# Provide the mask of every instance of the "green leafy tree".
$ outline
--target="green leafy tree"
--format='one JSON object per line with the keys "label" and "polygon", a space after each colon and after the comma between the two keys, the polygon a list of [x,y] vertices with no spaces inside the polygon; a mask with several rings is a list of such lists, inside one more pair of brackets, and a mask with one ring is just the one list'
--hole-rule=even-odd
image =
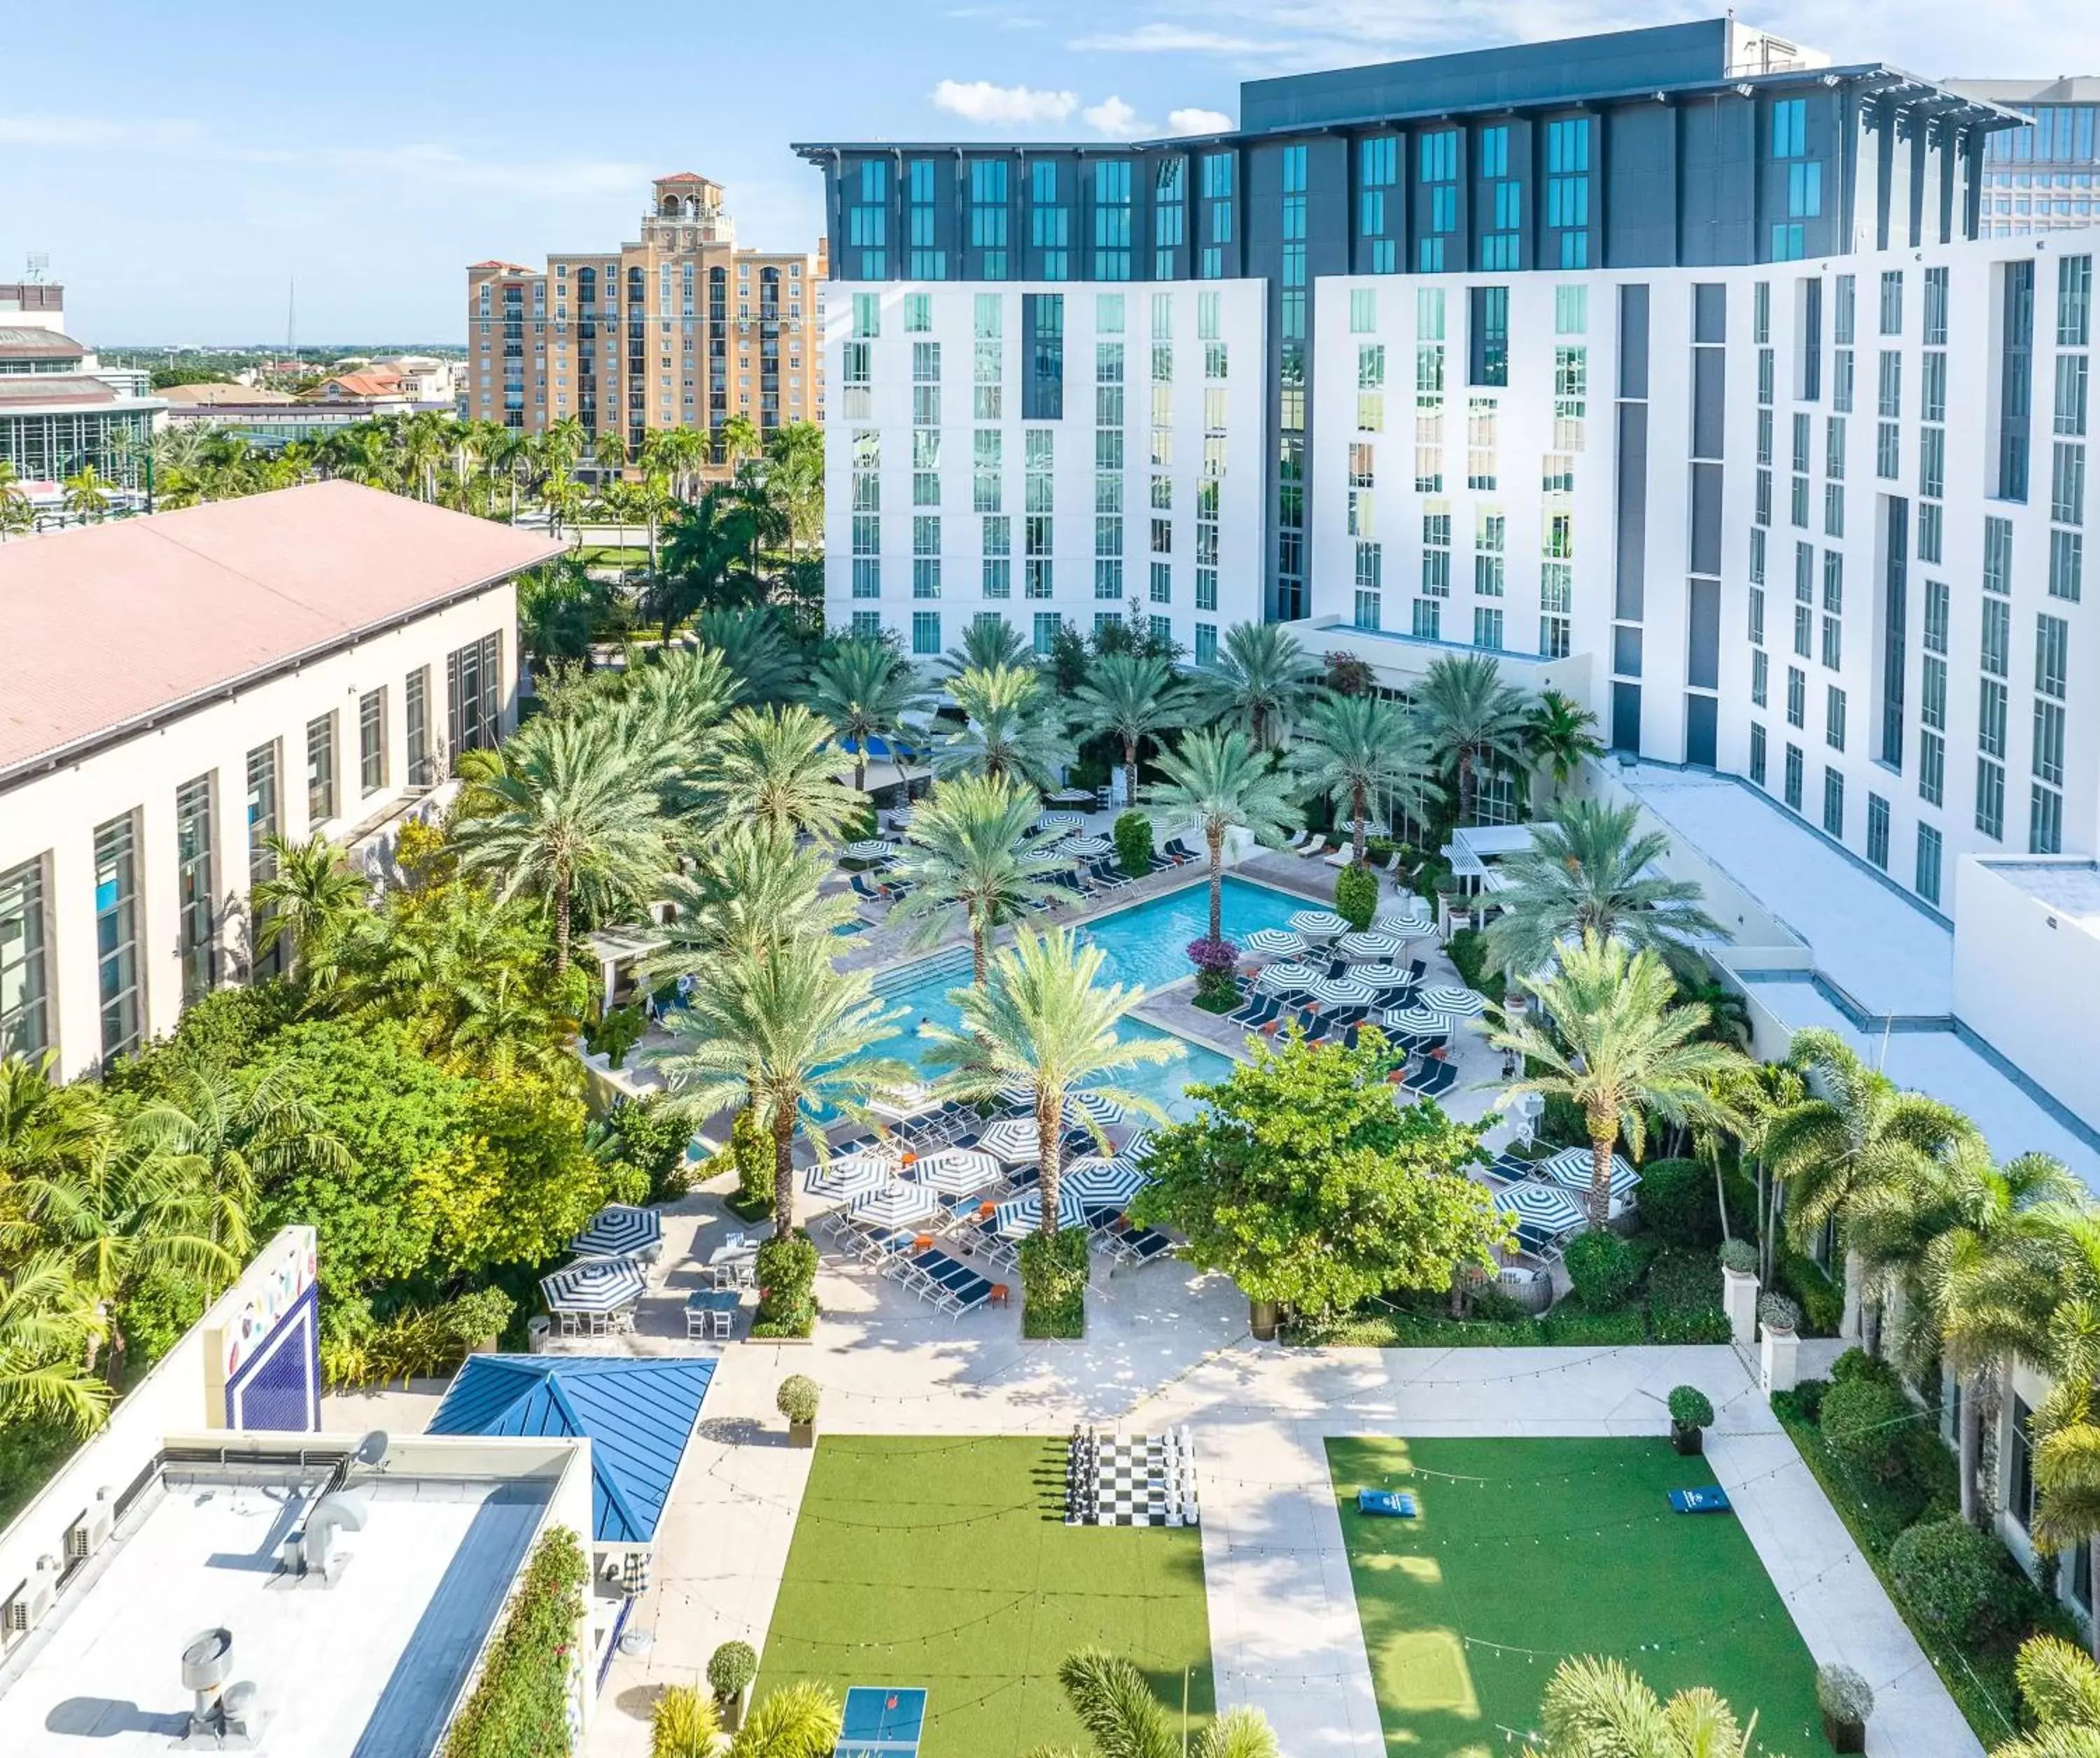
{"label": "green leafy tree", "polygon": [[[1260,1712],[1244,1707],[1226,1710],[1189,1741],[1154,1696],[1144,1675],[1131,1660],[1091,1647],[1072,1654],[1061,1665],[1058,1676],[1070,1703],[1090,1738],[1092,1758],[1279,1758],[1280,1750],[1274,1733]],[[1083,1755],[1061,1749],[1036,1747],[1027,1758],[1084,1758]]]}
{"label": "green leafy tree", "polygon": [[926,699],[912,667],[882,642],[852,638],[841,642],[814,672],[808,706],[830,724],[838,738],[854,748],[854,790],[865,794],[867,750],[871,738],[893,739],[907,713],[920,707]]}
{"label": "green leafy tree", "polygon": [[999,927],[1021,919],[1029,906],[1057,894],[1050,877],[1066,864],[1027,841],[1039,807],[1034,792],[1001,777],[960,775],[936,783],[930,797],[915,811],[895,869],[914,888],[891,910],[891,920],[913,925],[921,942],[930,942],[960,915],[972,939],[973,984],[984,984],[990,937]]}
{"label": "green leafy tree", "polygon": [[1592,1224],[1601,1228],[1608,1222],[1612,1152],[1622,1130],[1636,1161],[1643,1154],[1649,1112],[1676,1124],[1726,1128],[1732,1115],[1714,1090],[1716,1082],[1746,1060],[1734,1049],[1698,1037],[1708,1020],[1703,1007],[1672,1005],[1674,988],[1668,967],[1658,956],[1587,933],[1579,945],[1563,945],[1557,970],[1520,979],[1551,1024],[1551,1030],[1529,1010],[1520,1014],[1502,1010],[1490,1042],[1538,1068],[1507,1086],[1498,1106],[1531,1091],[1571,1101],[1582,1110],[1591,1144],[1593,1173],[1588,1202]]}
{"label": "green leafy tree", "polygon": [[0,1421],[53,1421],[82,1434],[99,1425],[109,1408],[110,1387],[89,1366],[90,1352],[99,1332],[93,1290],[79,1279],[61,1251],[45,1250],[26,1255],[11,1271],[0,1269]]}
{"label": "green leafy tree", "polygon": [[1440,657],[1432,663],[1413,697],[1427,732],[1441,773],[1449,779],[1460,824],[1474,821],[1478,776],[1481,769],[1522,762],[1526,750],[1527,706],[1523,693],[1502,681],[1498,663],[1487,654]]}
{"label": "green leafy tree", "polygon": [[1754,1712],[1747,1725],[1739,1723],[1727,1703],[1708,1687],[1687,1689],[1664,1702],[1642,1681],[1617,1660],[1586,1657],[1562,1661],[1546,1687],[1541,1712],[1544,1741],[1526,1747],[1526,1758],[1750,1758],[1757,1719]]}
{"label": "green leafy tree", "polygon": [[1215,662],[1199,673],[1198,681],[1215,707],[1250,737],[1256,750],[1266,750],[1283,744],[1297,712],[1305,705],[1322,672],[1320,664],[1286,629],[1276,623],[1240,623],[1229,628]]}
{"label": "green leafy tree", "polygon": [[1193,817],[1206,844],[1209,891],[1209,936],[1214,942],[1222,936],[1223,843],[1225,835],[1234,825],[1243,826],[1264,845],[1277,846],[1300,818],[1287,782],[1268,757],[1238,729],[1195,728],[1186,734],[1176,748],[1162,752],[1158,764],[1163,780],[1146,790],[1146,801],[1163,816]]}
{"label": "green leafy tree", "polygon": [[293,974],[311,987],[326,989],[338,972],[341,951],[348,930],[360,919],[371,890],[369,881],[348,866],[340,850],[318,833],[299,844],[274,835],[265,839],[271,871],[250,891],[258,954],[267,954],[282,944],[289,945]]}
{"label": "green leafy tree", "polygon": [[1414,712],[1399,703],[1370,695],[1356,696],[1324,693],[1313,703],[1292,754],[1292,767],[1299,784],[1308,794],[1323,796],[1352,820],[1352,861],[1362,864],[1371,805],[1395,800],[1411,817],[1427,817],[1427,792],[1434,778],[1428,739]]}
{"label": "green leafy tree", "polygon": [[1432,1102],[1398,1108],[1386,1079],[1393,1060],[1383,1036],[1368,1029],[1353,1048],[1304,1043],[1296,1033],[1276,1050],[1262,1044],[1221,1083],[1193,1090],[1206,1108],[1154,1137],[1149,1161],[1154,1179],[1134,1205],[1134,1220],[1172,1226],[1186,1235],[1192,1262],[1229,1276],[1250,1298],[1308,1314],[1332,1314],[1392,1288],[1445,1291],[1461,1269],[1493,1263],[1493,1249],[1510,1239],[1510,1225],[1466,1167],[1485,1161],[1478,1129],[1451,1122]]}
{"label": "green leafy tree", "polygon": [[675,906],[673,919],[656,930],[667,944],[644,967],[651,983],[700,974],[704,966],[726,957],[757,958],[781,941],[823,936],[855,915],[851,894],[820,890],[833,865],[819,847],[800,845],[792,831],[747,821],[717,829],[703,842],[690,872],[667,879],[660,895]]}
{"label": "green leafy tree", "polygon": [[952,681],[950,692],[967,717],[964,729],[942,738],[934,750],[932,766],[942,778],[970,773],[1012,778],[1048,787],[1071,756],[1070,749],[1057,725],[1040,673],[1031,668],[1010,667],[964,672]]}
{"label": "green leafy tree", "polygon": [[1527,713],[1524,734],[1526,752],[1533,765],[1546,769],[1556,787],[1564,786],[1586,760],[1603,756],[1606,747],[1595,735],[1596,716],[1575,700],[1556,690],[1547,689]]}
{"label": "green leafy tree", "polygon": [[864,805],[863,796],[836,773],[841,759],[828,724],[804,706],[761,709],[739,708],[724,723],[713,747],[714,774],[705,792],[707,804],[719,817],[745,819],[781,831],[805,832],[827,846],[838,844],[848,826],[858,822]]}
{"label": "green leafy tree", "polygon": [[942,654],[939,669],[951,681],[971,672],[987,672],[1030,667],[1033,663],[1030,645],[1004,616],[995,614],[976,618],[964,626],[961,641]]}
{"label": "green leafy tree", "polygon": [[1659,831],[1639,831],[1639,806],[1614,807],[1587,799],[1561,800],[1551,808],[1547,822],[1534,829],[1533,845],[1499,863],[1507,885],[1496,897],[1502,910],[1485,932],[1488,966],[1514,977],[1547,966],[1558,944],[1578,941],[1587,932],[1679,959],[1688,954],[1695,940],[1726,941],[1732,936],[1697,905],[1702,892],[1696,881],[1662,877],[1659,866],[1670,848],[1669,838]]}
{"label": "green leafy tree", "polygon": [[1120,742],[1123,758],[1125,804],[1133,806],[1137,803],[1139,757],[1144,740],[1185,722],[1189,691],[1169,660],[1134,654],[1116,654],[1097,660],[1073,700],[1074,712],[1083,732],[1112,735]]}

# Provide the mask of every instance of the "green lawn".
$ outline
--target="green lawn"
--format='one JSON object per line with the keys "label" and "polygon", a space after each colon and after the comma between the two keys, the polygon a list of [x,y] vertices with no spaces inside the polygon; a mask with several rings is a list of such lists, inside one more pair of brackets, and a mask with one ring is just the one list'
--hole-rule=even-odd
{"label": "green lawn", "polygon": [[[1663,1695],[1701,1683],[1716,1689],[1745,1720],[1756,1710],[1760,1746],[1799,1758],[1827,1754],[1814,1703],[1814,1663],[1750,1544],[1734,1516],[1681,1516],[1669,1510],[1665,1491],[1714,1481],[1703,1460],[1679,1458],[1663,1439],[1329,1440],[1329,1459],[1389,1753],[1395,1758],[1505,1758],[1538,1724],[1538,1703],[1555,1665],[1570,1654],[1619,1658]],[[1421,1510],[1417,1521],[1361,1518],[1355,1510],[1355,1491],[1362,1487],[1411,1489]]]}
{"label": "green lawn", "polygon": [[925,1758],[1006,1758],[1045,1743],[1084,1747],[1083,1734],[1056,1681],[1057,1668],[1070,1650],[1092,1642],[1127,1655],[1148,1673],[1161,1698],[1179,1710],[1186,1669],[1192,1711],[1207,1716],[1213,1706],[1200,1535],[1194,1529],[1076,1528],[1061,1523],[1065,1442],[1043,1439],[821,1436],[763,1655],[758,1693],[798,1677],[823,1680],[842,1692],[852,1684],[923,1686],[930,1691]]}

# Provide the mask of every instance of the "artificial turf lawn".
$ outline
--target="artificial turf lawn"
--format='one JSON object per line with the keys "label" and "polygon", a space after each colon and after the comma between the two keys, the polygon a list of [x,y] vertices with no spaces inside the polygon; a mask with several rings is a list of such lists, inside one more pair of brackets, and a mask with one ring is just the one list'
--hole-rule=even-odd
{"label": "artificial turf lawn", "polygon": [[[1713,1686],[1745,1722],[1756,1711],[1758,1747],[1802,1758],[1827,1753],[1815,1701],[1815,1664],[1736,1516],[1675,1514],[1665,1491],[1714,1482],[1703,1459],[1680,1457],[1661,1439],[1330,1439],[1326,1447],[1388,1752],[1394,1758],[1505,1758],[1537,1726],[1543,1689],[1561,1657],[1588,1654],[1620,1659],[1663,1698],[1695,1685]],[[1359,1487],[1405,1487],[1417,1496],[1418,1519],[1363,1518],[1354,1505]]]}
{"label": "artificial turf lawn", "polygon": [[1057,1668],[1072,1650],[1094,1644],[1136,1662],[1178,1718],[1186,1668],[1192,1716],[1207,1717],[1214,1706],[1200,1539],[1196,1529],[1068,1527],[1061,1522],[1065,1445],[1061,1439],[823,1436],[820,1438],[764,1651],[757,1694],[796,1679],[819,1680],[843,1694],[851,1685],[924,1686],[929,1692],[924,1758],[1003,1758],[1044,1744],[1085,1748],[1087,1741],[1057,1681]]}

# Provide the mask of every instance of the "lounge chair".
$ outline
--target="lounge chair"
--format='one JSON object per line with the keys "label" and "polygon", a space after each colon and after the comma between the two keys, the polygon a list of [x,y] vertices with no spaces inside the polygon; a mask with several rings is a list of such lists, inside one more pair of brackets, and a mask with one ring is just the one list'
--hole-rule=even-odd
{"label": "lounge chair", "polygon": [[1308,831],[1300,829],[1280,847],[1283,852],[1296,853],[1304,848],[1312,833]]}
{"label": "lounge chair", "polygon": [[1259,1029],[1271,1022],[1281,1011],[1281,1002],[1273,998],[1264,998],[1257,1002],[1238,1010],[1228,1016],[1229,1023],[1238,1024],[1251,1029]]}
{"label": "lounge chair", "polygon": [[1439,1098],[1457,1084],[1458,1071],[1455,1064],[1445,1061],[1432,1060],[1410,1089],[1423,1099]]}
{"label": "lounge chair", "polygon": [[1314,857],[1327,852],[1328,839],[1323,833],[1313,836],[1306,843],[1295,848],[1294,851],[1300,859]]}
{"label": "lounge chair", "polygon": [[1187,847],[1181,839],[1176,838],[1169,840],[1163,847],[1162,853],[1172,864],[1180,865],[1196,861],[1198,857],[1195,852]]}
{"label": "lounge chair", "polygon": [[1116,1241],[1118,1256],[1127,1262],[1140,1265],[1169,1253],[1172,1248],[1172,1240],[1158,1229],[1147,1228],[1119,1236]]}
{"label": "lounge chair", "polygon": [[1326,1016],[1314,1016],[1304,1031],[1304,1042],[1308,1044],[1318,1043],[1328,1038],[1334,1030],[1334,1020]]}
{"label": "lounge chair", "polygon": [[864,901],[882,904],[886,904],[893,900],[887,891],[870,883],[863,874],[855,873],[850,876],[850,887],[856,896]]}

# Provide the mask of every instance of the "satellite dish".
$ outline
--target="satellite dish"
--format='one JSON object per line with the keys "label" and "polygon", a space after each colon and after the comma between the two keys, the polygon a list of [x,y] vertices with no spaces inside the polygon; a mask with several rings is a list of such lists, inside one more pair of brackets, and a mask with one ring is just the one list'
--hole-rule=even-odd
{"label": "satellite dish", "polygon": [[376,1465],[383,1461],[390,1446],[390,1438],[385,1430],[373,1430],[365,1434],[356,1446],[353,1456],[358,1463],[368,1466]]}

